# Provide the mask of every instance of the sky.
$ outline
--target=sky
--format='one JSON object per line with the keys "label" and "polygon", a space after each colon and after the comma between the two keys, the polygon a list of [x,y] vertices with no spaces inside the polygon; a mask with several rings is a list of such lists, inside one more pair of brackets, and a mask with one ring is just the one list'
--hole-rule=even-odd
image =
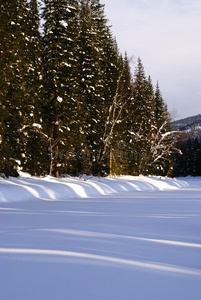
{"label": "sky", "polygon": [[137,58],[140,57],[144,65],[146,76],[151,76],[154,87],[158,81],[164,99],[168,106],[169,111],[173,114],[173,118],[176,120],[195,115],[201,114],[201,0],[100,0],[101,4],[105,4],[105,14],[108,20],[108,25],[112,25],[111,29],[117,41],[120,52],[123,54],[127,52],[129,58],[133,57],[131,67],[133,74],[136,66]]}

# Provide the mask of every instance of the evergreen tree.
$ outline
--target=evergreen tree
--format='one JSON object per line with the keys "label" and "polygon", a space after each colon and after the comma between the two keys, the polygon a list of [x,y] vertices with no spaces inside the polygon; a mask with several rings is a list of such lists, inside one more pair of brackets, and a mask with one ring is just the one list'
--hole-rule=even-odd
{"label": "evergreen tree", "polygon": [[23,27],[25,39],[25,43],[23,51],[24,53],[24,94],[25,101],[24,102],[23,128],[22,130],[24,147],[22,163],[23,171],[28,172],[32,175],[43,175],[48,173],[48,152],[47,154],[48,143],[47,139],[41,134],[42,116],[41,86],[42,82],[42,72],[41,70],[42,66],[41,62],[42,48],[42,42],[39,30],[39,25],[40,21],[37,0],[32,0],[26,4],[27,15]]}
{"label": "evergreen tree", "polygon": [[146,133],[150,131],[151,123],[153,119],[153,96],[152,87],[150,87],[151,83],[147,81],[145,74],[144,68],[142,62],[140,58],[138,58],[138,63],[137,68],[135,74],[134,90],[135,104],[135,131],[140,132],[140,131]]}
{"label": "evergreen tree", "polygon": [[142,62],[140,58],[138,58],[138,62],[135,74],[134,89],[133,121],[131,129],[133,149],[135,154],[135,163],[132,164],[131,169],[132,174],[143,174],[145,175],[149,173],[150,157],[151,154],[150,149],[150,144],[155,120],[154,119],[154,104],[153,89],[151,79],[147,80]]}
{"label": "evergreen tree", "polygon": [[114,129],[114,135],[112,141],[112,160],[113,158],[111,173],[116,175],[125,174],[129,174],[129,157],[126,156],[130,151],[130,143],[131,139],[130,136],[130,132],[132,124],[133,114],[133,86],[129,60],[126,52],[125,56],[122,60],[121,70],[119,74],[118,83],[118,88],[115,101],[119,107],[119,109],[123,108],[121,114],[120,114]]}
{"label": "evergreen tree", "polygon": [[154,125],[155,129],[154,136],[152,140],[152,157],[153,161],[152,166],[152,174],[161,175],[171,174],[173,166],[173,154],[174,142],[175,138],[174,134],[171,134],[170,117],[165,101],[163,99],[159,86],[158,82],[157,82],[154,100],[155,102],[155,109],[154,111],[155,121]]}
{"label": "evergreen tree", "polygon": [[177,141],[177,145],[176,146],[181,150],[182,154],[182,155],[175,154],[174,176],[180,177],[181,176],[190,176],[188,175],[195,176],[201,176],[201,141],[198,137],[194,138],[188,136],[190,135],[185,135],[182,141]]}
{"label": "evergreen tree", "polygon": [[77,113],[77,107],[78,105],[76,97],[77,84],[75,76],[77,72],[77,39],[79,31],[78,26],[78,1],[72,0],[57,0],[53,1],[49,0],[45,0],[45,8],[43,13],[43,17],[45,21],[44,29],[43,44],[44,49],[42,58],[43,66],[43,121],[42,125],[44,131],[48,137],[50,153],[50,174],[54,173],[57,177],[65,168],[65,163],[62,156],[60,154],[70,148],[71,143],[69,134],[78,118]]}
{"label": "evergreen tree", "polygon": [[[44,0],[44,7],[42,16],[44,21],[44,31],[41,38],[39,30],[38,0],[15,0],[11,1],[0,1],[0,136],[0,171],[8,175],[17,175],[16,167],[18,162],[23,170],[35,175],[47,174],[49,168],[49,173],[57,176],[61,173],[68,173],[76,175],[82,173],[90,173],[94,175],[117,174],[166,174],[170,167],[171,159],[171,148],[173,141],[169,133],[170,127],[170,120],[166,105],[162,98],[158,83],[155,94],[150,77],[146,78],[142,62],[139,57],[134,80],[131,75],[128,57],[119,55],[118,49],[104,14],[104,7],[99,0]],[[192,174],[197,174],[197,159],[199,151],[199,140],[194,145],[194,158]]]}
{"label": "evergreen tree", "polygon": [[196,152],[196,176],[201,176],[201,139],[199,138],[197,138],[197,142],[198,144]]}
{"label": "evergreen tree", "polygon": [[191,142],[192,146],[191,147],[191,154],[192,166],[192,170],[191,175],[193,176],[197,176],[198,172],[198,167],[197,169],[198,163],[197,165],[198,161],[198,153],[199,145],[198,138],[194,138],[196,139],[192,139]]}
{"label": "evergreen tree", "polygon": [[[157,127],[158,129],[167,121],[168,117],[167,105],[165,103],[162,97],[161,92],[159,87],[159,83],[157,82],[155,94],[155,118],[157,123]],[[167,124],[164,129],[168,127],[170,125],[168,124]]]}
{"label": "evergreen tree", "polygon": [[17,161],[21,159],[21,149],[22,147],[20,130],[23,124],[24,104],[24,82],[23,78],[24,64],[24,55],[23,51],[25,42],[25,36],[22,28],[27,14],[25,1],[13,0],[15,1],[1,1],[0,22],[0,46],[1,50],[0,67],[0,105],[1,141],[0,145],[1,151],[1,171],[7,175],[5,176],[13,175],[17,175],[17,172],[15,168]]}
{"label": "evergreen tree", "polygon": [[100,4],[99,0],[82,0],[80,7],[80,37],[78,43],[80,51],[79,54],[79,78],[80,94],[79,103],[81,103],[81,111],[85,113],[81,123],[81,132],[85,135],[83,145],[81,149],[83,153],[87,153],[85,162],[83,162],[83,169],[94,174],[101,174],[103,175],[107,168],[102,158],[102,153],[104,145],[102,139],[105,129],[105,124],[109,107],[114,97],[116,86],[116,79],[118,76],[118,69],[116,65],[117,63],[118,57],[116,49],[104,15],[104,6]]}

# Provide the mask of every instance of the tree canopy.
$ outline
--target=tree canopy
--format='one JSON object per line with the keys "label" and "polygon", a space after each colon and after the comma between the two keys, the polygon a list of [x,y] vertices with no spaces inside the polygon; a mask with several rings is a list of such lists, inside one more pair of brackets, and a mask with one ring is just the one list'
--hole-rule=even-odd
{"label": "tree canopy", "polygon": [[[99,0],[44,0],[44,6],[40,11],[37,0],[25,1],[17,0],[13,1],[1,1],[0,22],[0,133],[0,172],[8,176],[18,174],[19,169],[34,175],[43,175],[50,174],[58,177],[63,174],[79,175],[84,173],[95,175],[120,174],[145,175],[149,174],[166,175],[172,168],[172,152],[173,140],[170,131],[170,117],[158,84],[154,87],[150,76],[146,76],[142,60],[138,58],[135,73],[131,73],[129,59],[126,53],[124,58],[119,52],[116,40],[113,36],[104,11],[104,7]],[[43,30],[39,27],[42,20]]]}

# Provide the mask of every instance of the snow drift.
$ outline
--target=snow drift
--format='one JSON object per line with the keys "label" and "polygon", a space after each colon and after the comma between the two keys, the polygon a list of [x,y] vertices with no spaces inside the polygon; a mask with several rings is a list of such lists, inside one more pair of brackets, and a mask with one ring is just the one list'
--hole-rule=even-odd
{"label": "snow drift", "polygon": [[58,179],[49,176],[42,178],[36,177],[32,177],[23,173],[20,178],[0,179],[0,202],[20,202],[39,199],[52,201],[61,200],[66,200],[74,198],[79,198],[96,197],[116,193],[138,191],[172,190],[187,187],[188,183],[183,180],[174,179],[163,177],[126,176],[101,178],[92,178],[88,180],[70,177]]}

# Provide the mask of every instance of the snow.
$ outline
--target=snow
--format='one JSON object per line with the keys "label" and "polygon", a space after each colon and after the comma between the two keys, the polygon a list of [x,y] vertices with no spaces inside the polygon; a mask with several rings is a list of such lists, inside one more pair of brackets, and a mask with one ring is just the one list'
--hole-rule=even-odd
{"label": "snow", "polygon": [[62,64],[68,67],[71,67],[71,65],[65,62]]}
{"label": "snow", "polygon": [[68,28],[68,25],[66,21],[62,20],[61,22],[60,20],[60,24],[66,28],[67,26]]}
{"label": "snow", "polygon": [[63,100],[63,98],[59,96],[57,97],[57,101],[61,103]]}
{"label": "snow", "polygon": [[40,124],[34,123],[33,122],[32,126],[38,128],[38,129],[42,129],[42,126]]}
{"label": "snow", "polygon": [[162,177],[146,177],[142,176],[138,177],[127,176],[123,176],[116,178],[111,177],[103,178],[94,178],[87,180],[71,177],[59,179],[47,176],[43,178],[33,177],[25,173],[21,173],[21,178],[12,178],[0,181],[0,202],[12,202],[36,200],[40,199],[47,200],[61,200],[65,199],[95,197],[110,194],[128,191],[128,192],[137,191],[171,190],[176,190],[187,185],[188,184],[184,181]]}
{"label": "snow", "polygon": [[201,177],[191,178],[172,179],[164,177],[136,177],[128,176],[100,178],[92,178],[86,181],[82,179],[69,177],[58,179],[51,177],[38,178],[32,177],[28,174],[21,173],[21,178],[0,179],[0,275],[1,299],[10,300],[28,300],[99,299],[109,300],[118,299],[133,300],[200,299],[201,287]]}

